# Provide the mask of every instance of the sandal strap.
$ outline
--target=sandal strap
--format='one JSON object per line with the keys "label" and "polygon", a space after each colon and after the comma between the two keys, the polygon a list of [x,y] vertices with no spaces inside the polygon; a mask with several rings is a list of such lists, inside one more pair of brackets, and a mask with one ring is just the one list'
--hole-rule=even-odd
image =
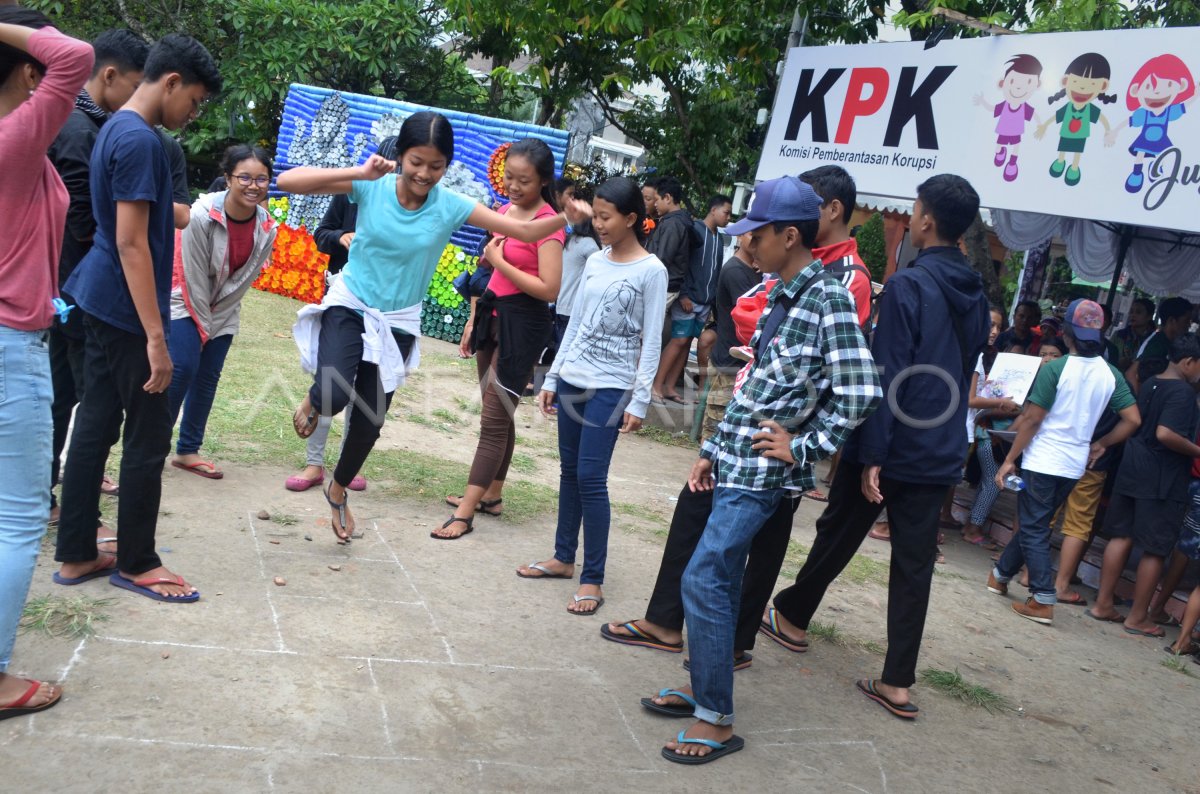
{"label": "sandal strap", "polygon": [[455,516],[451,516],[441,527],[445,529],[455,522],[463,522],[467,527],[471,527],[473,523],[473,519],[468,519]]}
{"label": "sandal strap", "polygon": [[158,584],[169,584],[184,587],[188,587],[186,582],[179,574],[172,577],[152,577],[133,580],[134,585],[140,587],[147,587]]}
{"label": "sandal strap", "polygon": [[573,596],[575,603],[579,603],[585,601],[593,601],[598,603],[600,601],[600,597],[591,595],[575,595]]}
{"label": "sandal strap", "polygon": [[42,682],[28,679],[25,680],[31,685],[22,696],[8,704],[0,708],[9,709],[21,708],[33,697],[42,685]]}
{"label": "sandal strap", "polygon": [[720,750],[725,749],[726,744],[712,740],[698,738],[686,737],[686,729],[677,734],[677,744],[697,744],[706,746],[714,750]]}
{"label": "sandal strap", "polygon": [[698,705],[695,699],[687,694],[677,690],[668,688],[665,688],[659,691],[658,697],[661,698],[669,696],[673,696],[678,697],[683,700],[689,705],[695,709]]}

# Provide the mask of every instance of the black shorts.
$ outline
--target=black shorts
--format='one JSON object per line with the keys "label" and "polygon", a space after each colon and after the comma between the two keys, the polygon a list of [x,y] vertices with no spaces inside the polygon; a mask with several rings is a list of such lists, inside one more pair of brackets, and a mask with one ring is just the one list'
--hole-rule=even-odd
{"label": "black shorts", "polygon": [[1105,534],[1111,537],[1130,538],[1147,553],[1164,557],[1168,556],[1177,542],[1188,507],[1188,502],[1133,497],[1115,492],[1110,499],[1105,522]]}

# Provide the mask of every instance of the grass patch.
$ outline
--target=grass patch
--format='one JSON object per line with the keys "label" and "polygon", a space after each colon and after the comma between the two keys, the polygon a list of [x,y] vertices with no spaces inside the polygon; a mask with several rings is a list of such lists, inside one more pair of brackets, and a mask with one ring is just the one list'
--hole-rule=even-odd
{"label": "grass patch", "polygon": [[437,408],[432,411],[432,416],[436,419],[451,425],[462,425],[466,423],[460,416],[444,408]]}
{"label": "grass patch", "polygon": [[966,704],[983,708],[992,714],[1013,711],[1013,707],[1007,698],[981,685],[968,684],[958,670],[951,671],[928,668],[920,672],[920,681],[931,688],[944,694],[957,699]]}
{"label": "grass patch", "polygon": [[[889,564],[861,554],[856,554],[838,577],[838,581],[846,581],[858,585],[871,583],[886,587],[889,577]],[[808,558],[808,550],[798,542],[790,539],[781,574],[786,578],[793,578]]]}
{"label": "grass patch", "polygon": [[455,397],[454,401],[459,410],[463,411],[470,414],[478,415],[481,411],[481,403],[476,400],[468,400],[461,397]]}
{"label": "grass patch", "polygon": [[295,515],[284,513],[280,513],[271,515],[271,521],[281,526],[293,526],[300,523],[300,519]]}
{"label": "grass patch", "polygon": [[1191,665],[1190,657],[1173,654],[1172,655],[1159,661],[1162,666],[1191,678],[1197,677],[1190,669]]}
{"label": "grass patch", "polygon": [[696,447],[696,442],[691,439],[688,433],[682,431],[674,432],[655,425],[645,425],[637,432],[638,436],[671,446],[687,448]]}
{"label": "grass patch", "polygon": [[[467,478],[469,466],[441,458],[407,450],[389,450],[375,449],[365,463],[363,474],[372,482],[372,487],[387,496],[405,498],[431,496],[440,499],[443,495],[461,493]],[[542,484],[510,480],[504,488],[504,519],[518,522],[553,514],[557,509],[558,495],[556,490]]]}
{"label": "grass patch", "polygon": [[91,636],[96,632],[96,625],[111,619],[102,609],[114,603],[114,599],[97,599],[83,595],[65,596],[46,595],[29,600],[25,605],[19,625],[23,632],[31,631],[43,633],[51,637],[80,638]]}
{"label": "grass patch", "polygon": [[834,623],[827,624],[819,621],[811,620],[805,635],[811,639],[817,639],[837,644],[844,644],[845,640],[844,636],[840,629]]}
{"label": "grass patch", "polygon": [[669,522],[669,516],[663,512],[640,504],[621,502],[616,502],[612,504],[613,509],[621,513],[627,517],[649,522],[654,523]]}
{"label": "grass patch", "polygon": [[518,473],[527,474],[535,474],[538,470],[538,465],[536,460],[533,456],[519,452],[514,452],[511,459],[510,468]]}
{"label": "grass patch", "polygon": [[968,581],[970,578],[962,574],[946,570],[943,568],[934,567],[934,575],[951,580],[955,580]]}

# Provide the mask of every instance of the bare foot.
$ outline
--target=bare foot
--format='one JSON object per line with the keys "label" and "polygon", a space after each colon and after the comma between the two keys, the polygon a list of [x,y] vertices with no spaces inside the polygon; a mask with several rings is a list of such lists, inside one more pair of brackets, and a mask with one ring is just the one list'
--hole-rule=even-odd
{"label": "bare foot", "polygon": [[68,579],[74,579],[91,573],[95,571],[116,568],[116,557],[114,553],[100,552],[95,560],[79,562],[66,562],[62,563],[59,573],[61,577]]}
{"label": "bare foot", "polygon": [[569,612],[584,614],[590,614],[596,611],[600,608],[600,603],[603,599],[602,591],[600,585],[586,584],[581,584],[576,594],[577,597],[589,596],[600,600],[593,600],[589,598],[585,600],[577,600],[573,599],[566,607]]}
{"label": "bare foot", "polygon": [[109,554],[116,554],[117,550],[117,541],[113,532],[101,522],[97,528],[97,547],[99,551]]}
{"label": "bare foot", "polygon": [[[0,708],[6,707],[22,697],[30,687],[31,681],[5,673],[0,673]],[[42,681],[41,685],[31,698],[22,705],[23,708],[35,708],[46,704],[56,699],[61,693],[61,687]]]}
{"label": "bare foot", "polygon": [[910,702],[909,689],[885,684],[877,679],[874,682],[874,687],[876,691],[894,704],[900,706],[906,705]]}
{"label": "bare foot", "polygon": [[[671,645],[681,643],[683,639],[682,631],[668,629],[644,619],[629,621],[640,630],[666,644]],[[608,630],[611,634],[622,637],[636,638],[634,634],[627,630],[624,623],[608,623]]]}
{"label": "bare foot", "polygon": [[806,630],[801,629],[787,619],[776,609],[769,607],[764,612],[762,620],[764,624],[770,625],[772,620],[772,613],[779,632],[786,640],[797,645],[807,645],[806,636]]}
{"label": "bare foot", "polygon": [[300,438],[308,438],[313,433],[317,426],[318,420],[317,413],[312,407],[310,395],[306,393],[304,398],[299,406],[294,413],[293,418],[293,424],[295,431]]}
{"label": "bare foot", "polygon": [[[551,559],[538,562],[528,565],[519,566],[516,570],[517,574],[524,578],[555,578],[559,577],[568,578],[573,577],[575,565],[564,563],[556,559]],[[534,569],[533,564],[540,567]]]}
{"label": "bare foot", "polygon": [[144,586],[148,589],[168,598],[173,597],[187,596],[197,592],[196,589],[164,566],[162,566],[135,575],[125,572],[120,572],[121,576],[131,581],[162,578],[169,579],[177,579],[184,581],[182,585],[171,583],[158,583]]}
{"label": "bare foot", "polygon": [[[725,743],[733,736],[733,725],[718,726],[702,721],[698,721],[685,731],[685,737]],[[704,757],[715,750],[707,745],[693,743],[683,743],[673,740],[666,742],[665,748],[681,756]]]}
{"label": "bare foot", "polygon": [[48,521],[48,523],[51,527],[57,525],[60,519],[61,513],[61,507],[57,505],[51,509]]}

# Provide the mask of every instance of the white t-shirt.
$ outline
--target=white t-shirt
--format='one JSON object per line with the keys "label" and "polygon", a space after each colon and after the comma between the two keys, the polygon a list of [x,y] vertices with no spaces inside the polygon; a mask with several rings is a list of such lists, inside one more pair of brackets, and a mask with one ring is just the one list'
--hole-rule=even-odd
{"label": "white t-shirt", "polygon": [[1116,413],[1136,403],[1127,384],[1118,371],[1102,358],[1068,355],[1044,365],[1039,370],[1027,400],[1049,411],[1040,428],[1024,452],[1021,465],[1023,469],[1053,476],[1078,479],[1086,470],[1092,435],[1105,409],[1111,407]]}
{"label": "white t-shirt", "polygon": [[[987,375],[984,370],[983,357],[982,353],[979,357],[974,371],[977,376],[975,393],[973,396],[977,397],[983,394],[987,378]],[[969,445],[974,438],[975,434],[975,419],[982,409],[968,408],[966,419],[966,428],[968,443]]]}

